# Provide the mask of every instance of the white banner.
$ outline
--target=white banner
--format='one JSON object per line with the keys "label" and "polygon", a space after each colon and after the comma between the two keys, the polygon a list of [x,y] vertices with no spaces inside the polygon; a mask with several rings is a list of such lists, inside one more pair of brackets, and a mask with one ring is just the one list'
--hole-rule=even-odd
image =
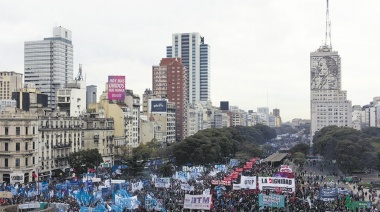
{"label": "white banner", "polygon": [[256,189],[257,184],[256,180],[256,176],[241,176],[241,183],[239,184],[233,184],[233,190],[248,189]]}
{"label": "white banner", "polygon": [[170,188],[170,178],[155,178],[155,187],[158,188]]}
{"label": "white banner", "polygon": [[211,195],[193,195],[185,194],[184,204],[184,208],[189,209],[209,210],[210,210],[212,202],[212,198]]}
{"label": "white banner", "polygon": [[295,182],[294,178],[290,178],[274,177],[260,177],[258,178],[259,190],[273,190],[280,189],[281,191],[294,192],[295,192]]}
{"label": "white banner", "polygon": [[194,186],[190,186],[189,184],[181,184],[181,189],[187,191],[194,191]]}
{"label": "white banner", "polygon": [[201,166],[196,166],[190,167],[186,166],[182,166],[182,171],[185,172],[194,172],[201,173],[205,172],[205,167]]}
{"label": "white banner", "polygon": [[136,183],[132,183],[132,192],[136,191],[137,190],[141,190],[143,187],[143,183],[140,181]]}
{"label": "white banner", "polygon": [[18,174],[20,173],[16,173],[14,174],[10,174],[10,184],[20,183],[23,184],[24,182],[24,174],[22,173]]}

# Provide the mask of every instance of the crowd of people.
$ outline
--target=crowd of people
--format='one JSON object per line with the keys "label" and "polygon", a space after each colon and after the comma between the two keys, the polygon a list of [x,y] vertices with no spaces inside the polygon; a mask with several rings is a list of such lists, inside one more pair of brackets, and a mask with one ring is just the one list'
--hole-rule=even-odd
{"label": "crowd of people", "polygon": [[[363,195],[372,195],[371,200],[375,194],[372,191],[367,194],[360,187],[356,187],[357,191],[344,188],[340,188],[343,192],[339,192],[339,196],[335,198],[327,200],[319,198],[320,188],[337,187],[340,185],[345,185],[334,181],[328,174],[315,176],[309,174],[305,167],[301,166],[296,168],[293,164],[294,172],[294,179],[296,183],[295,192],[288,192],[281,190],[269,190],[249,189],[234,190],[231,185],[239,182],[240,177],[229,186],[224,184],[221,192],[216,190],[217,185],[213,185],[212,180],[221,180],[238,167],[231,167],[225,172],[221,172],[215,175],[211,175],[209,170],[196,178],[188,181],[187,184],[194,188],[191,190],[182,190],[181,185],[182,181],[178,179],[172,179],[170,187],[166,188],[156,188],[153,182],[149,186],[145,186],[141,189],[129,192],[139,200],[139,206],[132,211],[152,211],[151,207],[146,209],[145,200],[148,195],[160,201],[162,211],[191,211],[183,208],[184,200],[186,194],[199,195],[207,193],[212,195],[212,204],[210,210],[214,212],[221,211],[229,211],[233,212],[242,211],[350,211],[347,207],[346,201],[356,201],[363,200]],[[100,204],[104,204],[106,210],[111,211],[112,195],[103,196],[102,201],[92,201],[90,205],[85,205],[67,191],[67,194],[60,195],[56,185],[62,183],[66,180],[62,179],[61,181],[50,182],[48,186],[49,191],[49,195],[44,195],[40,192],[35,195],[30,194],[36,190],[36,182],[12,186],[5,183],[1,186],[0,190],[5,191],[11,191],[11,188],[17,188],[17,194],[11,198],[5,198],[1,199],[1,205],[20,204],[28,202],[40,202],[53,203],[63,203],[67,205],[67,211],[80,211],[80,207],[95,207]],[[256,162],[251,169],[245,169],[240,175],[244,176],[273,177],[280,169],[267,163]],[[285,199],[285,207],[279,208],[265,207],[261,207],[259,203],[259,194],[263,194],[267,195],[272,194],[283,195]],[[94,183],[90,192],[101,190],[105,185],[104,181],[98,183]],[[357,210],[361,211],[378,211],[373,204],[370,208],[363,208]],[[320,166],[319,162],[313,161],[308,161],[308,166]],[[85,184],[80,183],[76,189],[85,189]],[[130,183],[136,182],[140,179],[130,180]],[[336,173],[329,173],[334,176]],[[130,211],[125,208],[124,211]]]}

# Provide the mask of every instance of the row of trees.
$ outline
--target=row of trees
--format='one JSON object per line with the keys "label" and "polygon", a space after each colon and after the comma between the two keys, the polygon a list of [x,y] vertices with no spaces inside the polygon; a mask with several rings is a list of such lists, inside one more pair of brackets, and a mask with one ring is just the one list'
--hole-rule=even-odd
{"label": "row of trees", "polygon": [[333,160],[343,172],[363,171],[372,168],[380,168],[380,160],[379,162],[380,154],[380,128],[367,128],[360,131],[354,129],[334,126],[329,126],[322,129],[315,134],[313,138],[313,147],[315,152],[323,156],[328,160]]}
{"label": "row of trees", "polygon": [[261,157],[262,152],[259,146],[276,137],[276,132],[270,127],[263,125],[258,125],[251,127],[240,126],[218,129],[208,129],[200,131],[194,135],[187,138],[181,142],[174,145],[172,151],[176,159],[176,163],[180,165],[189,163],[198,164],[203,164],[217,162],[222,162],[227,158],[235,157],[237,155],[245,157]]}
{"label": "row of trees", "polygon": [[[146,144],[142,144],[130,152],[128,149],[120,149],[121,154],[118,156],[121,162],[122,162],[130,167],[128,173],[134,175],[136,173],[141,172],[145,162],[152,158],[168,158],[173,155],[178,166],[189,163],[196,164],[204,164],[216,162],[226,162],[226,158],[237,157],[242,158],[261,157],[266,150],[267,145],[263,145],[268,141],[277,137],[275,130],[265,125],[257,125],[252,127],[247,127],[241,126],[218,129],[208,129],[200,131],[194,135],[189,137],[178,143],[170,144],[164,148],[153,141]],[[80,174],[87,171],[87,168],[99,166],[103,162],[102,158],[97,149],[85,150],[71,154],[69,158],[69,163],[71,167],[75,168],[76,172]],[[169,172],[170,166],[163,165],[162,172],[165,173]]]}

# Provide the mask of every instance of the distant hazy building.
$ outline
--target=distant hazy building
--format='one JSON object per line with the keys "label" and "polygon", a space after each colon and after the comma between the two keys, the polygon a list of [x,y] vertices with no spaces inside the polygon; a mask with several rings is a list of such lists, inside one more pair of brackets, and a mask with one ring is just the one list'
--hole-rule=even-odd
{"label": "distant hazy building", "polygon": [[282,120],[280,114],[280,109],[276,109],[278,108],[274,109],[273,110],[273,115],[275,119],[275,127],[281,127],[282,123]]}
{"label": "distant hazy building", "polygon": [[[152,133],[151,135],[154,135],[157,142],[160,142],[160,138],[164,143],[172,143],[176,141],[176,103],[170,102],[166,99],[150,99],[148,102],[148,112],[149,110],[148,121],[156,123],[150,126],[155,127],[151,129],[144,129],[144,131],[146,139],[149,137],[146,133]],[[159,134],[163,134],[161,139]],[[153,134],[151,130],[157,130],[153,132]],[[144,125],[147,126],[149,125]]]}
{"label": "distant hazy building", "polygon": [[352,108],[352,127],[357,130],[361,130],[362,128],[362,118],[364,114],[364,112],[361,107],[360,105],[354,105]]}
{"label": "distant hazy building", "polygon": [[367,105],[365,105],[362,107],[358,106],[360,105],[355,105],[353,106],[352,117],[353,126],[355,129],[359,129],[359,124],[361,129],[369,127],[380,127],[380,97],[374,97],[372,101]]}
{"label": "distant hazy building", "polygon": [[280,109],[276,109],[278,108],[274,109],[273,110],[273,116],[277,117],[280,116]]}
{"label": "distant hazy building", "polygon": [[86,109],[88,109],[88,105],[93,103],[97,103],[97,86],[95,85],[90,85],[86,87]]}
{"label": "distant hazy building", "polygon": [[44,108],[48,107],[48,96],[45,94],[41,94],[39,90],[35,88],[31,87],[25,87],[16,92],[12,92],[12,99],[16,100],[17,104],[17,106],[16,107],[24,111],[30,111],[30,108],[34,107],[35,108]]}
{"label": "distant hazy building", "polygon": [[12,98],[12,92],[15,92],[20,90],[23,86],[23,81],[22,74],[14,72],[8,72],[2,71],[4,72],[0,72],[0,99],[6,100],[11,100]]}
{"label": "distant hazy building", "polygon": [[163,58],[158,66],[152,66],[152,85],[153,95],[157,98],[168,99],[169,102],[175,103],[176,107],[176,137],[177,141],[181,141],[186,137],[187,133],[187,108],[189,100],[188,97],[188,72],[183,64],[181,58]]}
{"label": "distant hazy building", "polygon": [[220,110],[228,111],[229,109],[229,102],[227,101],[220,101]]}
{"label": "distant hazy building", "polygon": [[148,116],[150,112],[148,109],[149,107],[149,99],[150,99],[154,98],[153,93],[151,89],[147,89],[144,91],[142,103],[143,105],[142,112],[145,116],[149,117]]}
{"label": "distant hazy building", "polygon": [[301,126],[302,125],[311,124],[311,120],[310,119],[306,119],[294,118],[296,119],[292,119],[291,124],[295,127]]}
{"label": "distant hazy building", "polygon": [[50,108],[55,109],[56,107],[56,94],[59,89],[64,87],[68,82],[68,81],[73,79],[73,53],[72,36],[71,31],[61,27],[53,27],[53,37],[44,38],[44,40],[34,41],[27,41],[24,45],[24,62],[25,84],[33,84],[40,89],[42,94],[48,94],[48,103]]}
{"label": "distant hazy building", "polygon": [[207,101],[211,99],[210,96],[210,46],[204,42],[204,38],[198,33],[178,33],[172,35],[172,46],[167,46],[167,58],[181,58],[183,64],[189,72],[189,76],[188,89],[189,93],[188,95],[190,103],[194,103],[200,101]]}

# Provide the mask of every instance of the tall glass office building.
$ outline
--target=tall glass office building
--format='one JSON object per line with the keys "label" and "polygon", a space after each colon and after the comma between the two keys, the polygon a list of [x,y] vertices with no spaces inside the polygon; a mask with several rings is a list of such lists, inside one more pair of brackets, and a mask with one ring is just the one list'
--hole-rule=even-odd
{"label": "tall glass office building", "polygon": [[45,38],[39,41],[28,41],[24,43],[24,58],[25,84],[32,84],[41,90],[41,93],[48,95],[48,107],[55,109],[56,107],[56,92],[65,86],[69,80],[73,80],[73,54],[72,35],[71,31],[61,27],[55,27],[53,30],[53,37]]}
{"label": "tall glass office building", "polygon": [[201,101],[206,101],[210,100],[210,46],[204,43],[204,38],[198,33],[177,33],[172,35],[172,46],[167,46],[167,57],[172,58],[177,57],[182,58],[182,63],[187,69],[189,73],[189,83],[188,87],[189,95],[189,103],[193,103]]}

